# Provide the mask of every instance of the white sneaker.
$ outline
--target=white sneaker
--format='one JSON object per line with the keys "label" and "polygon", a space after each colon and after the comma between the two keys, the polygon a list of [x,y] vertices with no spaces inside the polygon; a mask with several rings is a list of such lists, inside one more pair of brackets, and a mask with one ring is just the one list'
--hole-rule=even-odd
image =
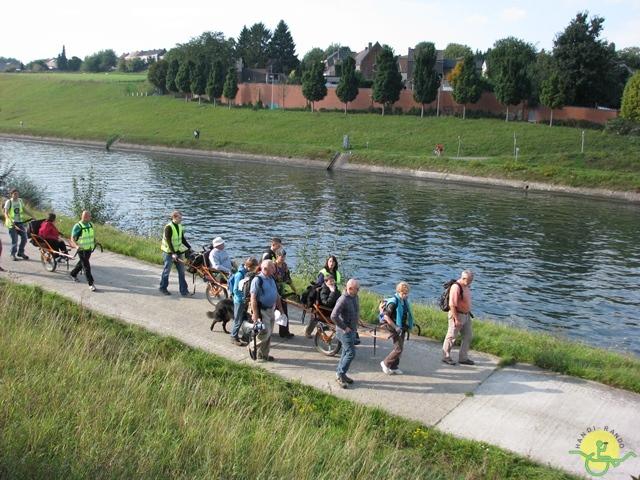
{"label": "white sneaker", "polygon": [[393,371],[386,366],[384,362],[385,361],[381,361],[380,364],[384,373],[388,375],[392,375],[393,373]]}
{"label": "white sneaker", "polygon": [[89,286],[90,290],[95,292],[97,290],[95,286],[95,284],[94,286],[93,284]]}
{"label": "white sneaker", "polygon": [[391,372],[396,375],[403,375],[403,371],[399,369],[398,369],[393,370],[392,368]]}

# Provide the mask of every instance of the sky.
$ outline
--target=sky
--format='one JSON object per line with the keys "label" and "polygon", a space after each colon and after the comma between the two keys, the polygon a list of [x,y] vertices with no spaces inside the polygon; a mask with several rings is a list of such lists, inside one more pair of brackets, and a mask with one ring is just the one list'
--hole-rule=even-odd
{"label": "sky", "polygon": [[289,26],[300,60],[312,48],[326,49],[331,43],[346,46],[357,52],[376,42],[391,46],[397,55],[406,55],[409,48],[423,41],[434,42],[437,49],[444,49],[450,42],[468,45],[473,50],[486,51],[497,40],[512,36],[532,44],[539,50],[551,50],[554,38],[566,28],[578,12],[589,11],[589,17],[596,15],[606,19],[601,37],[615,44],[617,50],[640,45],[640,0],[539,0],[535,1],[471,0],[440,1],[434,0],[283,0],[276,2],[246,0],[237,2],[194,0],[184,3],[166,0],[144,1],[110,0],[106,2],[92,2],[84,0],[37,1],[26,3],[18,1],[5,2],[0,10],[2,21],[0,28],[0,56],[17,59],[25,63],[34,60],[56,57],[65,45],[67,59],[76,56],[80,58],[111,48],[119,55],[139,50],[170,49],[207,31],[220,32],[227,38],[237,38],[242,28],[260,22],[273,31],[281,19]]}

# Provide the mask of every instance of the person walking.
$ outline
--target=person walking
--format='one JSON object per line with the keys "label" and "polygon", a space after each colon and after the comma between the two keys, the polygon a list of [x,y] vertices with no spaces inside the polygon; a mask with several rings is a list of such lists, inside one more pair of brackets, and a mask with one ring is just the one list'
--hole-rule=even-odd
{"label": "person walking", "polygon": [[180,251],[180,247],[183,245],[190,249],[191,247],[185,237],[185,233],[182,224],[182,214],[178,211],[172,212],[172,221],[166,225],[164,229],[161,247],[163,254],[163,261],[164,265],[160,282],[159,291],[165,295],[171,295],[168,290],[169,276],[172,267],[174,263],[178,272],[179,289],[182,296],[186,297],[190,296],[187,283],[185,279],[185,274],[183,258],[184,252]]}
{"label": "person walking", "polygon": [[[11,239],[10,257],[14,262],[19,257],[27,261],[29,258],[25,253],[25,248],[27,240],[26,228],[24,224],[28,217],[34,217],[26,208],[23,201],[19,197],[19,193],[18,189],[14,188],[10,190],[10,197],[5,203],[3,207],[3,212],[7,228]],[[21,241],[18,243],[18,238]]]}
{"label": "person walking", "polygon": [[384,373],[390,375],[394,374],[401,375],[404,373],[398,367],[403,350],[404,342],[403,330],[410,330],[413,328],[414,320],[408,296],[410,289],[409,285],[405,282],[399,282],[396,287],[396,294],[386,302],[386,307],[383,318],[385,328],[392,333],[392,340],[394,345],[394,349],[380,364]]}
{"label": "person walking", "polygon": [[443,356],[442,361],[450,365],[455,365],[455,361],[451,358],[450,353],[459,332],[462,337],[462,341],[459,352],[459,363],[463,365],[474,365],[475,361],[468,359],[468,352],[472,339],[471,307],[472,303],[471,292],[469,287],[473,280],[474,276],[471,270],[463,270],[461,277],[455,284],[451,285],[449,294],[448,331],[443,344]]}
{"label": "person walking", "polygon": [[230,337],[231,343],[240,346],[244,346],[247,344],[239,339],[239,334],[240,328],[246,311],[243,293],[243,281],[249,273],[254,273],[258,266],[258,261],[253,257],[248,257],[244,264],[239,267],[237,272],[230,278],[229,284],[232,291],[234,306],[234,321]]}
{"label": "person walking", "polygon": [[288,308],[286,302],[282,301],[286,297],[293,295],[297,300],[298,294],[292,279],[290,270],[286,262],[286,252],[281,246],[276,252],[276,260],[274,261],[275,269],[273,277],[278,288],[278,292],[281,299],[284,315],[287,316],[286,325],[279,324],[279,337],[289,339],[295,336],[289,329]]}
{"label": "person walking", "polygon": [[355,345],[355,334],[357,329],[360,312],[360,306],[358,294],[360,288],[358,280],[352,278],[348,282],[345,290],[338,300],[331,314],[331,319],[336,325],[336,331],[338,338],[342,344],[342,354],[336,370],[336,381],[341,388],[347,388],[349,384],[353,384],[353,379],[347,376],[348,369],[356,354]]}
{"label": "person walking", "polygon": [[272,237],[270,244],[270,248],[264,251],[261,257],[261,262],[265,260],[269,260],[276,261],[276,252],[282,245],[282,240],[277,237]]}
{"label": "person walking", "polygon": [[95,235],[93,226],[91,222],[91,213],[87,210],[83,210],[80,221],[74,225],[70,240],[73,248],[77,248],[77,253],[79,261],[69,274],[70,278],[77,283],[77,276],[80,271],[84,269],[84,273],[86,277],[90,290],[95,292],[96,288],[92,274],[90,262],[90,258],[96,244],[95,239]]}
{"label": "person walking", "polygon": [[[260,360],[273,361],[274,357],[270,355],[270,348],[271,338],[275,324],[275,311],[276,309],[282,313],[282,306],[280,297],[278,293],[277,286],[273,278],[275,271],[275,266],[273,261],[269,260],[264,260],[261,265],[261,271],[252,281],[250,290],[251,300],[250,299],[252,323],[257,324],[260,320],[262,323],[262,328],[257,336],[256,353],[256,358]],[[251,355],[252,346],[250,343],[248,347]]]}

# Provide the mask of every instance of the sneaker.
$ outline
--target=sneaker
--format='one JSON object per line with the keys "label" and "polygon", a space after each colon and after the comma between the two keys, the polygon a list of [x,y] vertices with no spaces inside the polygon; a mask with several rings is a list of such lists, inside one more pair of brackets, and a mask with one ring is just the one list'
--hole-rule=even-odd
{"label": "sneaker", "polygon": [[78,279],[74,276],[71,274],[69,274],[70,279],[75,282],[78,282]]}
{"label": "sneaker", "polygon": [[273,356],[269,355],[266,357],[260,356],[256,357],[259,359],[257,360],[269,361],[273,361],[276,359]]}
{"label": "sneaker", "polygon": [[90,290],[95,292],[97,290],[94,284],[90,285],[89,288]]}
{"label": "sneaker", "polygon": [[160,293],[164,295],[171,295],[171,293],[166,289],[159,289]]}
{"label": "sneaker", "polygon": [[11,256],[12,261],[17,261],[17,259],[15,255],[11,255],[10,258]]}
{"label": "sneaker", "polygon": [[443,362],[449,365],[455,365],[455,361],[448,357],[446,357],[442,359],[442,363]]}
{"label": "sneaker", "polygon": [[393,374],[392,370],[387,367],[384,362],[385,361],[381,361],[380,364],[381,368],[382,366],[382,371],[386,374],[391,375]]}
{"label": "sneaker", "polygon": [[356,338],[354,342],[354,345],[359,345],[361,344],[361,340],[358,338]]}
{"label": "sneaker", "polygon": [[231,341],[232,344],[239,346],[247,346],[247,343],[242,341],[238,338],[231,337],[230,341]]}
{"label": "sneaker", "polygon": [[399,369],[390,369],[393,374],[398,375],[403,375],[403,371]]}
{"label": "sneaker", "polygon": [[475,365],[475,362],[473,360],[467,359],[465,360],[459,360],[459,362],[457,363],[464,365]]}
{"label": "sneaker", "polygon": [[336,376],[336,381],[341,388],[346,389],[348,388],[348,383],[342,379],[338,376]]}
{"label": "sneaker", "polygon": [[17,256],[23,258],[25,260],[29,260],[29,258],[26,254],[22,253],[18,253]]}
{"label": "sneaker", "polygon": [[354,382],[354,380],[346,375],[345,374],[343,380],[348,384],[353,384]]}

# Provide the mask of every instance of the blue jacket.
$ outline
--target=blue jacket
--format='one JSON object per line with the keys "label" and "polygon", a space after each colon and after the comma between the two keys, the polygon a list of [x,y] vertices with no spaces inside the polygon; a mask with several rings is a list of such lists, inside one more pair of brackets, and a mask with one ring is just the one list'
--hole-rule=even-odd
{"label": "blue jacket", "polygon": [[[404,315],[404,309],[403,304],[400,298],[397,293],[392,297],[387,299],[387,306],[391,303],[395,304],[396,308],[396,315],[395,322],[398,327],[402,327],[402,319]],[[409,330],[413,329],[414,324],[414,320],[412,310],[409,301],[408,297],[404,299],[404,304],[406,305],[408,321],[409,322],[408,326]]]}
{"label": "blue jacket", "polygon": [[236,273],[229,278],[229,289],[232,293],[235,304],[242,304],[243,296],[242,288],[240,290],[240,282],[245,276],[247,272],[244,266],[245,265],[241,265]]}

